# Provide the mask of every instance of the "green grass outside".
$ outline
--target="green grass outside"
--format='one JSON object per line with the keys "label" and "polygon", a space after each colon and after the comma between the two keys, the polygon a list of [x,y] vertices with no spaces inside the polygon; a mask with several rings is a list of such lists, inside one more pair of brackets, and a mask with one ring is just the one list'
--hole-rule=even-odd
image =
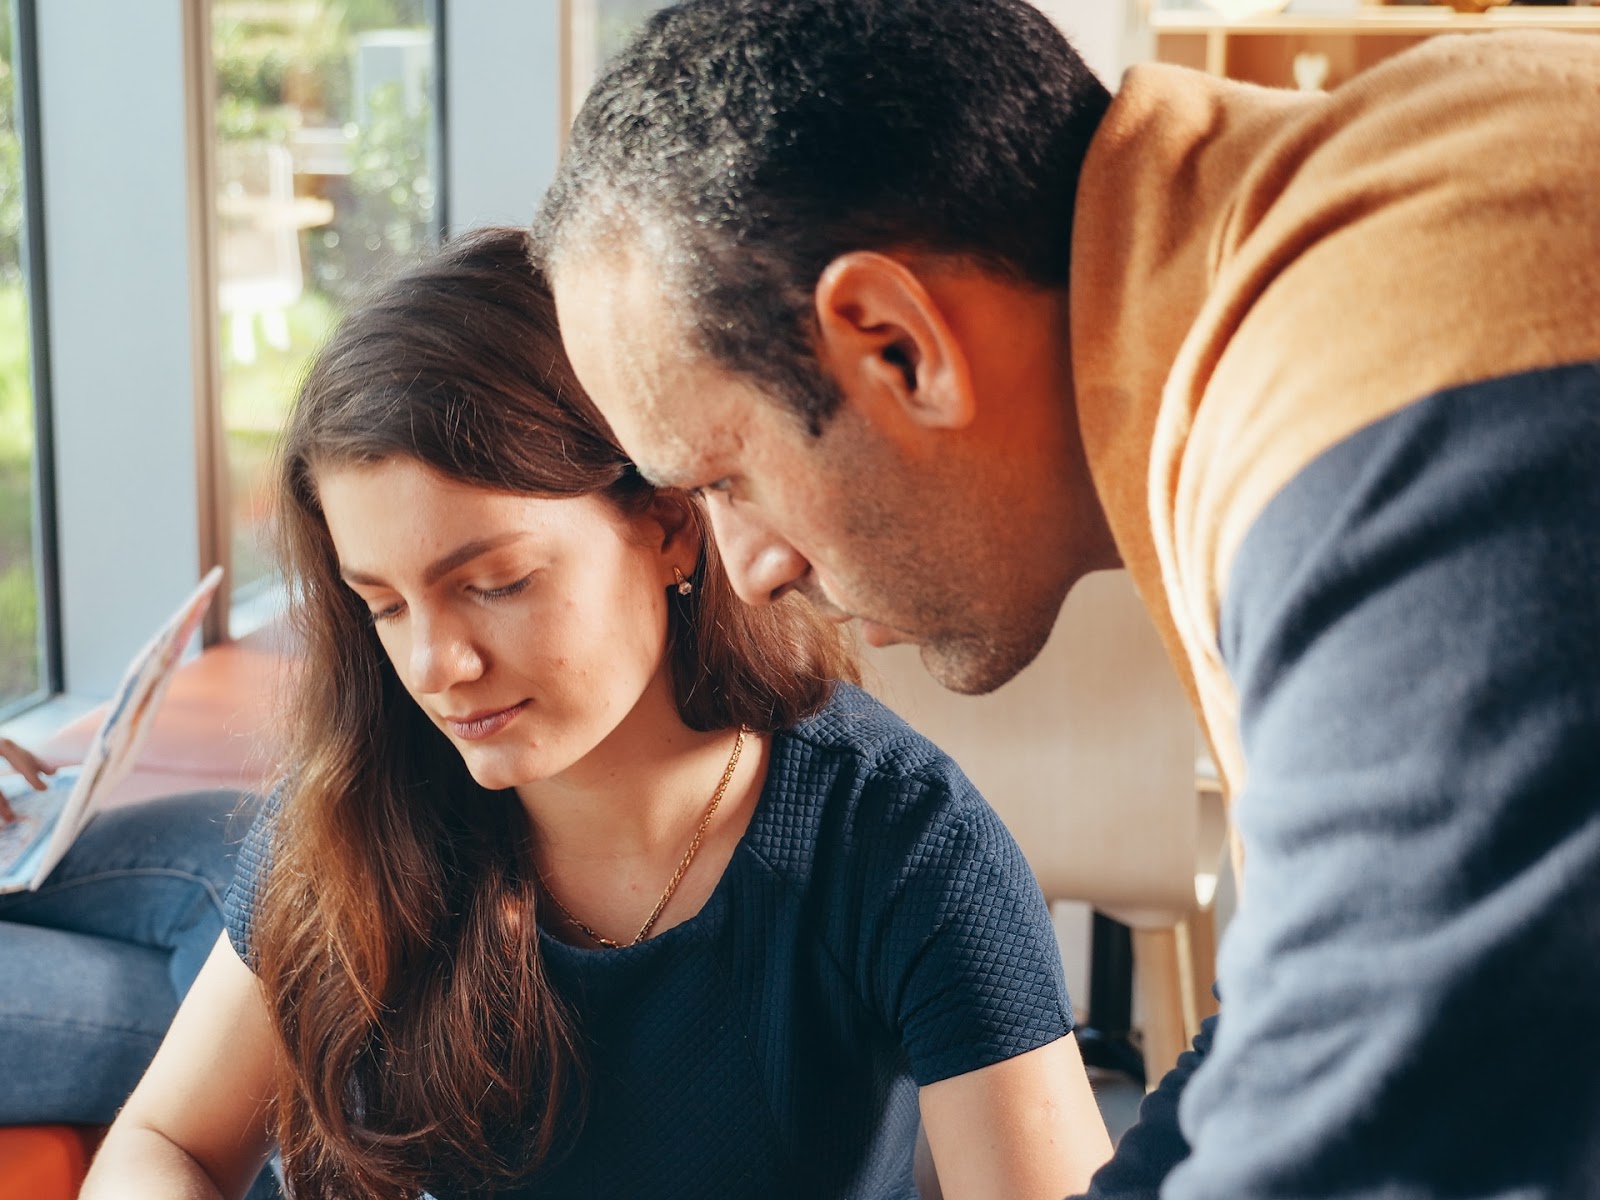
{"label": "green grass outside", "polygon": [[37,595],[30,558],[19,563],[9,564],[0,572],[0,711],[39,689],[38,624]]}
{"label": "green grass outside", "polygon": [[21,280],[0,277],[0,461],[31,460],[34,441],[33,434],[32,390],[29,375],[29,330],[26,297]]}
{"label": "green grass outside", "polygon": [[34,445],[26,299],[21,280],[0,280],[0,710],[37,689],[39,680],[37,589],[34,574],[32,535],[32,461]]}
{"label": "green grass outside", "polygon": [[319,291],[307,291],[286,311],[290,346],[283,351],[267,343],[258,320],[253,325],[256,356],[252,363],[238,362],[230,352],[233,317],[224,317],[222,332],[222,409],[226,429],[276,433],[282,424],[309,359],[331,333],[339,315],[335,301]]}
{"label": "green grass outside", "polygon": [[253,327],[256,358],[248,364],[231,357],[232,329],[225,317],[223,331],[222,406],[226,436],[230,484],[229,512],[232,534],[232,584],[237,594],[273,574],[266,528],[271,502],[268,474],[279,432],[310,358],[331,333],[339,315],[335,302],[321,292],[306,291],[288,311],[289,348],[283,351],[267,343],[258,322]]}

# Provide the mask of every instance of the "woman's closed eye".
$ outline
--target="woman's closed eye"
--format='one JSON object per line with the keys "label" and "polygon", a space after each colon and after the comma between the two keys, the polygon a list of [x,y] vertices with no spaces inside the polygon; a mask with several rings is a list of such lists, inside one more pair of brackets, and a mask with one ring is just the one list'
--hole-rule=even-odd
{"label": "woman's closed eye", "polygon": [[529,586],[537,572],[532,572],[511,583],[499,587],[485,588],[469,586],[468,590],[480,598],[488,600],[497,600],[512,597],[522,592]]}
{"label": "woman's closed eye", "polygon": [[[466,593],[479,600],[491,602],[511,598],[526,590],[536,575],[536,570],[505,585],[486,587],[468,584],[464,588]],[[375,624],[396,620],[405,610],[404,602],[397,602],[381,607],[373,607],[369,604],[369,619]]]}

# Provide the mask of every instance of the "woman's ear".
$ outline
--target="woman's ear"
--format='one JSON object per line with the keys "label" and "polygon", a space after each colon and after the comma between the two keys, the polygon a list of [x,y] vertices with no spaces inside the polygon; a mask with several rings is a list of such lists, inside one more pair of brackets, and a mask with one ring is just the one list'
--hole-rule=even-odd
{"label": "woman's ear", "polygon": [[648,519],[659,528],[659,549],[669,566],[676,565],[687,577],[697,568],[705,536],[705,519],[697,501],[682,491],[664,489],[654,494],[647,511]]}
{"label": "woman's ear", "polygon": [[887,402],[916,425],[931,429],[959,429],[970,423],[976,409],[967,357],[934,298],[913,267],[887,254],[861,251],[840,255],[823,270],[813,296],[819,327],[819,352],[825,366],[849,400],[860,406]]}

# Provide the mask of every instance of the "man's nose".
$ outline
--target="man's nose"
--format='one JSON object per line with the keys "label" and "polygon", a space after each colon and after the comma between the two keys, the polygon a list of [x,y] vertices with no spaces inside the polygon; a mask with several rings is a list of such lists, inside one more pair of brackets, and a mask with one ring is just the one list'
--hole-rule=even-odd
{"label": "man's nose", "polygon": [[708,505],[713,534],[733,589],[743,602],[755,605],[770,603],[778,598],[809,571],[810,565],[806,559],[761,519],[726,503]]}

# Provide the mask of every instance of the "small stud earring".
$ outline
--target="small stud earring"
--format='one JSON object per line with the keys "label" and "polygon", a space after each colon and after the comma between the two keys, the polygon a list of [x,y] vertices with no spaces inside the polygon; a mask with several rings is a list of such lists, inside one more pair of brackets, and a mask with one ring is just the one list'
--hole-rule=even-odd
{"label": "small stud earring", "polygon": [[687,596],[692,593],[694,586],[692,582],[684,576],[679,568],[674,567],[673,571],[677,593],[681,596]]}

